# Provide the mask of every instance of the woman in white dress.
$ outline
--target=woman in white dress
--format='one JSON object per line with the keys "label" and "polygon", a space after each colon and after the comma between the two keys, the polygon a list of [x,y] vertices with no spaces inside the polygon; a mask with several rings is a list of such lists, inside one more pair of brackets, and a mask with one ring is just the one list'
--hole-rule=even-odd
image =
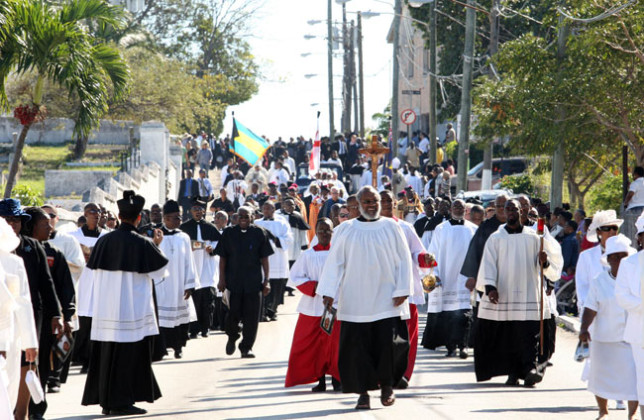
{"label": "woman in white dress", "polygon": [[602,257],[610,267],[610,271],[602,271],[590,284],[588,294],[585,300],[579,337],[582,342],[590,342],[590,370],[588,380],[588,390],[594,394],[599,408],[599,419],[608,419],[607,400],[628,400],[628,418],[633,419],[637,411],[638,401],[635,364],[630,344],[624,341],[624,331],[626,323],[626,311],[620,307],[615,296],[615,286],[621,260],[626,257],[635,254],[636,250],[630,246],[631,240],[621,234],[607,239],[605,251]]}

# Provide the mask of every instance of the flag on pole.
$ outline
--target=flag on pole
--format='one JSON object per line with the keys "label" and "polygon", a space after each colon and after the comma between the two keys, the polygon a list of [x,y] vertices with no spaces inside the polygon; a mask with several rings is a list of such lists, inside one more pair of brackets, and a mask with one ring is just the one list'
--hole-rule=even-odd
{"label": "flag on pole", "polygon": [[319,119],[320,113],[318,110],[317,117],[317,126],[316,131],[315,138],[311,152],[309,164],[309,175],[311,178],[316,175],[320,168],[320,149],[319,126]]}
{"label": "flag on pole", "polygon": [[255,165],[257,161],[261,159],[270,145],[269,145],[268,141],[257,135],[240,123],[233,117],[233,132],[232,139],[229,146],[229,150],[237,156],[247,162],[251,165]]}

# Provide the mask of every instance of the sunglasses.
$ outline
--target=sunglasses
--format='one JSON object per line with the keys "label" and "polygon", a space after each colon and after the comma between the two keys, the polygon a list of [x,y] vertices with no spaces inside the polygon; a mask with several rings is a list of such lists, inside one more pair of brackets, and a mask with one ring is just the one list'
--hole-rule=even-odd
{"label": "sunglasses", "polygon": [[618,230],[618,227],[614,225],[610,226],[603,226],[599,227],[599,230],[603,232],[616,231]]}
{"label": "sunglasses", "polygon": [[339,213],[339,217],[343,218],[347,218],[349,217],[349,213]]}

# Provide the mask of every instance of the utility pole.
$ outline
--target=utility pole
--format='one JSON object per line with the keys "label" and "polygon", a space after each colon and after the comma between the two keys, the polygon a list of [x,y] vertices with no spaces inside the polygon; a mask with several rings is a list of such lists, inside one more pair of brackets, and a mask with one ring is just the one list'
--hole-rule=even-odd
{"label": "utility pole", "polygon": [[[564,146],[563,146],[565,139],[560,134],[553,154],[552,163],[551,186],[550,202],[551,204],[551,211],[560,206],[562,202],[563,188]],[[570,27],[564,23],[564,18],[561,14],[559,17],[559,25],[557,47],[557,61],[560,68],[557,77],[559,82],[562,77],[562,70],[563,64],[566,54],[566,45],[568,37],[570,33]],[[564,106],[558,105],[556,111],[556,125],[560,128],[559,132],[564,131],[561,128],[566,117],[566,110]]]}
{"label": "utility pole", "polygon": [[364,112],[364,89],[363,58],[362,35],[362,19],[361,12],[357,12],[357,33],[358,55],[358,90],[357,97],[359,94],[359,134],[361,138],[364,138],[365,133]]}
{"label": "utility pole", "polygon": [[467,0],[466,18],[465,27],[465,42],[463,58],[463,82],[460,113],[461,117],[461,124],[459,133],[458,160],[458,190],[467,190],[467,169],[469,157],[469,138],[471,111],[471,91],[473,72],[474,43],[476,24],[476,13],[474,7],[474,0]]}
{"label": "utility pole", "polygon": [[395,0],[394,13],[394,28],[393,51],[393,86],[391,111],[392,119],[392,153],[395,158],[398,153],[398,147],[397,143],[399,131],[399,70],[399,62],[398,58],[400,29],[400,24],[402,9],[402,0]]}
{"label": "utility pole", "polygon": [[332,16],[332,0],[328,0],[327,30],[328,64],[328,84],[329,106],[329,136],[331,140],[335,137],[334,118],[334,104],[333,81],[333,39]]}
{"label": "utility pole", "polygon": [[355,46],[356,42],[356,27],[353,19],[350,23],[350,43],[351,47],[350,54],[351,62],[350,60],[351,78],[351,83],[353,95],[353,104],[354,108],[353,112],[354,118],[354,127],[353,132],[358,133],[359,131],[359,114],[358,93],[357,86],[356,63],[356,50]]}
{"label": "utility pole", "polygon": [[342,3],[343,24],[342,28],[343,54],[343,83],[342,98],[343,96],[342,111],[341,130],[343,134],[351,130],[351,88],[352,90],[350,60],[351,62],[350,51],[350,38],[346,15],[346,2]]}
{"label": "utility pole", "polygon": [[[499,35],[499,22],[500,24],[499,14],[500,0],[493,0],[492,8],[489,15],[490,25],[490,40],[489,49],[490,61],[498,51]],[[496,142],[493,139],[492,143],[484,147],[484,162],[482,175],[481,188],[484,190],[492,188],[492,170],[493,166],[492,162],[494,142]],[[494,78],[494,73],[490,67],[488,75],[489,78]]]}
{"label": "utility pole", "polygon": [[435,6],[436,0],[429,3],[429,64],[429,69],[430,73],[429,80],[429,134],[430,145],[429,160],[431,164],[436,164],[437,140],[437,78],[436,76],[438,72],[436,59],[437,37],[437,27]]}

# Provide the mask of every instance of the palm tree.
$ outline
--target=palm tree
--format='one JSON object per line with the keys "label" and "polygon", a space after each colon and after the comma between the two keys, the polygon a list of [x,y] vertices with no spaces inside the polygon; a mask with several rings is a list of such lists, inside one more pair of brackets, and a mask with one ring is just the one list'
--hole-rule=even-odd
{"label": "palm tree", "polygon": [[20,119],[23,126],[17,142],[4,193],[5,198],[10,197],[13,188],[27,133],[33,124],[45,117],[45,110],[42,106],[44,83],[46,79],[65,88],[71,96],[77,97],[79,104],[74,135],[87,136],[92,129],[98,125],[100,117],[108,110],[108,101],[121,99],[127,92],[130,75],[127,65],[117,49],[92,36],[87,28],[89,24],[121,27],[125,22],[123,8],[110,5],[106,0],[64,0],[55,4],[46,0],[0,0],[0,8],[3,3],[9,6],[12,24],[4,42],[0,42],[0,108],[9,109],[4,85],[10,73],[35,72],[36,78],[32,95],[32,104],[19,106],[14,111],[14,116]]}

